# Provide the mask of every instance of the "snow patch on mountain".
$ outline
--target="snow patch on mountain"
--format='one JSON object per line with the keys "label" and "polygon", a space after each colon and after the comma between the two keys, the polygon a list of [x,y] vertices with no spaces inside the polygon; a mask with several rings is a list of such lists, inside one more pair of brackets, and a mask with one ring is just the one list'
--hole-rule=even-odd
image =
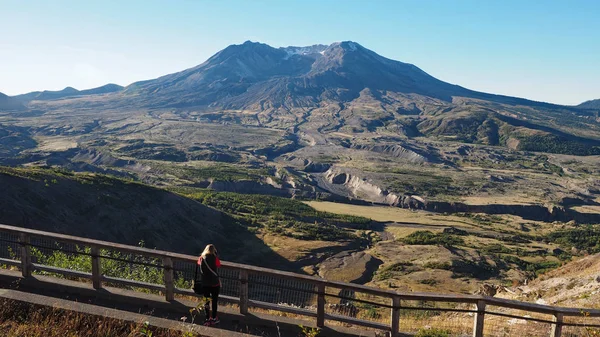
{"label": "snow patch on mountain", "polygon": [[325,50],[328,46],[324,45],[311,45],[313,46],[298,47],[294,46],[284,47],[280,48],[285,51],[287,54],[284,58],[284,59],[288,59],[294,55],[306,55],[319,54],[323,55]]}

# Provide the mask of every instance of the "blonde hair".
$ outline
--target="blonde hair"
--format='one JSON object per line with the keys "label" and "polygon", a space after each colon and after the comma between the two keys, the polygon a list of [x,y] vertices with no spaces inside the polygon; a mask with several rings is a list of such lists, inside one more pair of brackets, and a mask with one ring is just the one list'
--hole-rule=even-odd
{"label": "blonde hair", "polygon": [[201,255],[203,257],[207,256],[205,255],[211,255],[209,254],[216,255],[217,250],[213,244],[208,244],[205,248]]}

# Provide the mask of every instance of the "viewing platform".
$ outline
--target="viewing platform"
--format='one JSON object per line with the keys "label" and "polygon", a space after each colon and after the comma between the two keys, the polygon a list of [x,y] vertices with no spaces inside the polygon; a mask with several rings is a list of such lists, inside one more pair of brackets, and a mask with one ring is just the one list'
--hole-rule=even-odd
{"label": "viewing platform", "polygon": [[[422,329],[436,329],[447,331],[452,336],[580,336],[582,331],[600,328],[600,310],[557,307],[476,295],[397,292],[355,284],[329,281],[321,278],[223,261],[220,273],[222,283],[220,313],[222,323],[216,328],[190,325],[190,310],[200,302],[190,289],[197,257],[193,256],[4,225],[0,225],[0,273],[0,296],[6,299],[138,322],[147,321],[152,325],[173,329],[191,329],[203,336],[232,336],[241,335],[297,336],[300,325],[321,330],[319,336],[412,336]],[[179,318],[188,316],[185,323]]]}

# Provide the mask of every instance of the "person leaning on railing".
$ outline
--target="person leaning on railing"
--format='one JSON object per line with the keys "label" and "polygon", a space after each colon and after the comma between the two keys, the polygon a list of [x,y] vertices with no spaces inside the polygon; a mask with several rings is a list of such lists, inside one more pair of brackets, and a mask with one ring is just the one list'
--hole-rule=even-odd
{"label": "person leaning on railing", "polygon": [[[204,296],[205,300],[204,308],[206,317],[205,326],[211,326],[219,323],[220,321],[217,315],[218,300],[221,284],[218,273],[218,269],[221,265],[215,245],[208,244],[198,259],[196,269],[194,285],[194,292]],[[211,315],[211,301],[212,303],[212,318]]]}

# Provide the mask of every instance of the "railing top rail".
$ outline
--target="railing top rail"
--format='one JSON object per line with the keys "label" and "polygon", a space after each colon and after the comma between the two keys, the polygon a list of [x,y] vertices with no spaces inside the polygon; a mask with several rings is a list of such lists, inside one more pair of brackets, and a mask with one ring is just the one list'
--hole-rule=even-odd
{"label": "railing top rail", "polygon": [[[449,294],[406,292],[399,292],[374,288],[362,285],[326,280],[316,277],[271,269],[223,261],[223,267],[241,270],[256,273],[261,273],[284,278],[293,279],[335,288],[345,289],[377,296],[393,298],[398,297],[404,300],[414,300],[463,303],[474,303],[483,300],[489,305],[546,314],[562,314],[566,316],[579,316],[584,312],[591,317],[600,317],[600,310],[560,307],[518,301],[477,295]],[[0,232],[22,233],[40,237],[49,238],[63,242],[93,247],[111,249],[123,252],[137,254],[159,258],[168,257],[174,259],[192,262],[196,261],[198,257],[189,255],[110,242],[61,234],[0,224]]]}
{"label": "railing top rail", "polygon": [[552,306],[507,299],[492,297],[485,297],[486,304],[489,306],[495,306],[507,308],[527,311],[545,314],[562,314],[566,316],[582,316],[584,312],[591,317],[600,317],[600,310],[596,309],[573,308],[565,307]]}
{"label": "railing top rail", "polygon": [[6,232],[21,233],[27,234],[35,236],[54,239],[58,241],[82,245],[93,246],[100,248],[108,248],[130,253],[136,253],[153,257],[170,257],[175,258],[182,257],[186,260],[189,256],[181,254],[145,248],[92,239],[43,231],[0,224],[0,231]]}

